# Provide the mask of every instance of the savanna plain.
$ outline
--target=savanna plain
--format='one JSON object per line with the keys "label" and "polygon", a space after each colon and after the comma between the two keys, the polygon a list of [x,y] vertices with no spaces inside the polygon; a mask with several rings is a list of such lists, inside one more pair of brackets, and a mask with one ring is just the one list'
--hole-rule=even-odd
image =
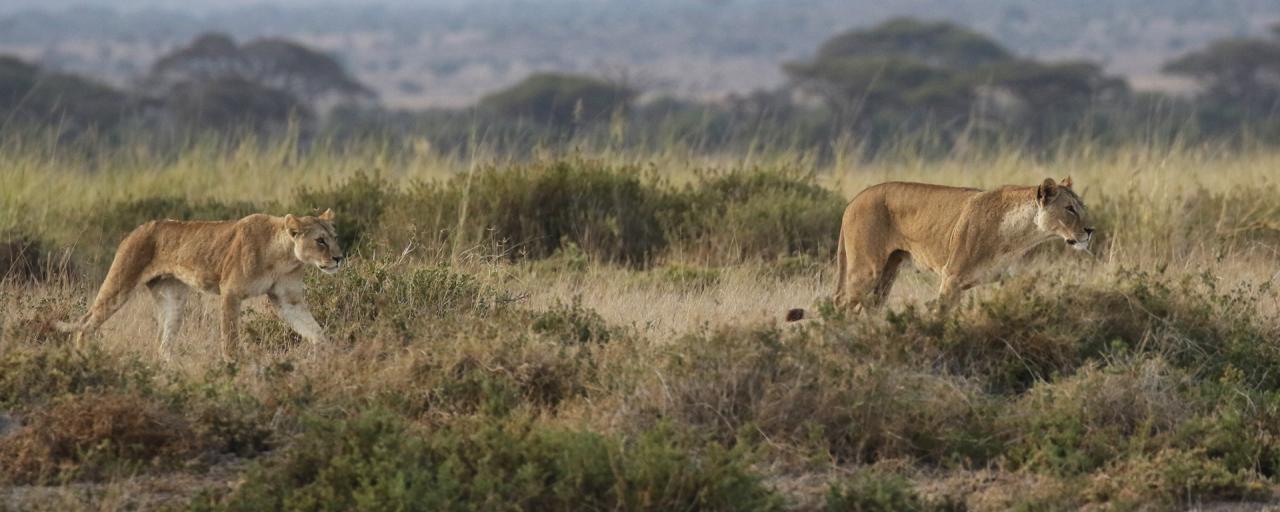
{"label": "savanna plain", "polygon": [[[260,510],[1074,510],[1259,509],[1276,502],[1280,472],[1280,196],[1280,153],[1263,148],[1172,145],[1100,148],[1079,143],[1038,155],[1010,149],[927,158],[891,155],[869,159],[786,150],[711,156],[680,152],[544,151],[514,159],[483,151],[444,156],[423,145],[394,150],[376,143],[340,146],[286,139],[274,142],[203,143],[165,154],[127,145],[67,152],[29,141],[10,141],[0,153],[0,323],[0,510]],[[332,342],[314,347],[289,331],[261,298],[245,307],[240,361],[228,365],[219,357],[216,299],[193,300],[171,358],[160,355],[151,298],[143,292],[80,346],[52,326],[83,314],[124,234],[149,219],[230,219],[254,212],[305,214],[332,207],[350,262],[334,277],[309,271],[307,300]],[[831,307],[836,236],[844,205],[861,188],[890,179],[992,188],[1069,177],[1091,212],[1099,235],[1088,253],[1047,242],[944,313],[929,308],[938,280],[926,271],[904,270],[884,310],[856,315]],[[793,307],[811,308],[817,318],[788,324],[781,319]]]}

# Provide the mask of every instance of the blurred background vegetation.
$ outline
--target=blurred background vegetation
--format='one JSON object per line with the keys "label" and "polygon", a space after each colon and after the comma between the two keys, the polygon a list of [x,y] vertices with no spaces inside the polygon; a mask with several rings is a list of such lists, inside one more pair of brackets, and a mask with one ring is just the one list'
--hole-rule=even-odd
{"label": "blurred background vegetation", "polygon": [[[1265,5],[1243,20],[1232,16],[1251,6],[1227,5],[1201,12],[1175,1],[1161,8],[1131,1],[1115,7],[1116,16],[1160,15],[1131,31],[1134,42],[1101,36],[1080,52],[1082,34],[1030,45],[1028,37],[1051,32],[1044,24],[1058,6],[1032,12],[1011,5],[998,9],[998,23],[985,31],[939,17],[966,18],[946,8],[933,17],[886,17],[878,24],[828,32],[825,40],[812,41],[812,32],[779,43],[776,28],[755,34],[759,46],[771,41],[781,50],[729,44],[721,21],[707,27],[708,44],[688,48],[688,55],[711,55],[708,66],[677,62],[658,67],[639,50],[654,34],[600,44],[628,46],[628,53],[587,65],[533,59],[510,47],[502,76],[476,72],[469,90],[458,95],[444,78],[486,59],[505,32],[527,26],[493,12],[502,2],[491,1],[470,10],[444,2],[428,10],[404,8],[408,20],[448,12],[476,24],[408,29],[393,22],[397,9],[368,5],[361,19],[340,21],[338,13],[295,21],[284,38],[259,25],[301,9],[287,4],[267,13],[247,7],[196,14],[107,8],[69,8],[64,11],[16,10],[0,18],[8,33],[0,38],[0,64],[0,123],[6,133],[34,131],[68,144],[84,140],[146,143],[157,148],[180,147],[202,134],[276,136],[297,128],[304,143],[320,138],[338,142],[375,139],[393,149],[425,146],[447,153],[472,151],[477,142],[516,155],[571,142],[574,146],[646,149],[680,147],[710,152],[785,148],[830,154],[852,148],[868,158],[909,140],[914,154],[939,155],[994,146],[1040,151],[1079,141],[1105,146],[1158,142],[1280,143],[1280,25],[1267,26]],[[617,7],[583,7],[584,15],[560,1],[536,14],[584,30],[558,38],[545,34],[511,33],[511,45],[529,42],[545,52],[575,54],[607,51],[579,46],[597,40],[601,30],[645,27],[673,37],[687,33],[689,17],[768,14],[779,7],[770,2],[712,2],[696,7],[639,7],[635,21],[601,15],[592,29],[582,18],[592,12],[617,14]],[[421,81],[402,80],[388,86],[386,73],[363,59],[377,46],[384,58],[407,59],[433,28],[444,34],[476,39],[472,62],[421,70]],[[1107,9],[1081,7],[1078,18],[1064,17],[1056,32],[1096,29]],[[756,79],[741,79],[720,69],[738,55],[750,57]],[[400,40],[364,42],[359,27],[391,27]],[[793,13],[804,20],[832,10],[817,0]],[[68,42],[97,48],[97,59],[76,57]],[[147,30],[143,13],[165,20],[168,32]],[[105,26],[70,30],[95,12]],[[130,27],[139,28],[134,41],[120,34]],[[1000,2],[969,2],[988,11]],[[652,48],[653,55],[680,53],[669,48]],[[654,20],[660,11],[669,16],[665,28]],[[109,70],[91,64],[98,61],[118,62]],[[1145,64],[1123,65],[1140,53]],[[67,36],[52,39],[42,27]],[[687,86],[710,75],[704,87]],[[1158,27],[1167,20],[1182,31]],[[241,13],[239,27],[228,12]]]}

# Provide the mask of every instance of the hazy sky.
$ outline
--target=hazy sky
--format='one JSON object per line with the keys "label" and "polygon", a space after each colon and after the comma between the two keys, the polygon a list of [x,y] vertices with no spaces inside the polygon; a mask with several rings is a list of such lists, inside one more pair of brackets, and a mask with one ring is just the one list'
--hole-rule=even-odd
{"label": "hazy sky", "polygon": [[1270,24],[1280,20],[1280,0],[665,0],[347,0],[343,1],[261,0],[0,0],[0,50],[52,68],[86,74],[120,85],[137,78],[157,58],[209,30],[225,32],[242,42],[257,37],[286,37],[339,56],[355,76],[377,90],[385,104],[401,106],[460,106],[539,71],[567,71],[627,80],[649,92],[707,99],[778,86],[785,80],[780,64],[809,56],[825,39],[845,30],[865,28],[895,16],[954,21],[988,35],[1020,55],[1048,60],[1081,59],[1097,62],[1141,89],[1185,90],[1187,84],[1158,72],[1165,61],[1224,37],[1264,37]]}

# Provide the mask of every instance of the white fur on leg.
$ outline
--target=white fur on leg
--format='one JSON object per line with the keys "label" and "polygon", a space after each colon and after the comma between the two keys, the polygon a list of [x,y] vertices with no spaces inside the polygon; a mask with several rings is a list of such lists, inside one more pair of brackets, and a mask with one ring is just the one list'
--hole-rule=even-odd
{"label": "white fur on leg", "polygon": [[281,302],[276,305],[280,317],[297,333],[314,344],[326,344],[327,340],[320,326],[307,308],[301,305]]}

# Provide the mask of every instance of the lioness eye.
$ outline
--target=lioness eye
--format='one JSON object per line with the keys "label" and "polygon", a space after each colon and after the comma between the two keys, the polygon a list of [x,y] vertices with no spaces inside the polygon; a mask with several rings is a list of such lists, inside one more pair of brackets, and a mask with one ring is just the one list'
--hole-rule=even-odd
{"label": "lioness eye", "polygon": [[324,239],[320,238],[319,238],[315,241],[321,246],[327,246],[327,244]]}
{"label": "lioness eye", "polygon": [[1069,206],[1066,207],[1066,210],[1070,213],[1074,215],[1078,214],[1077,213],[1074,207],[1069,205]]}

